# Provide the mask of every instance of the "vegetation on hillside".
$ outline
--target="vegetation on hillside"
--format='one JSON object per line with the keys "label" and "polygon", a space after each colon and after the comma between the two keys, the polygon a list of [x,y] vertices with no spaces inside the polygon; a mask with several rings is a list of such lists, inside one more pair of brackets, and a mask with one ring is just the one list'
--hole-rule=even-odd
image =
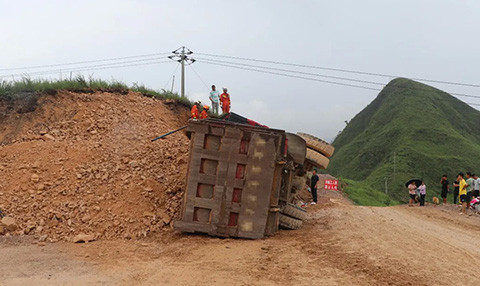
{"label": "vegetation on hillside", "polygon": [[[364,192],[384,191],[386,179],[391,200],[405,202],[408,197],[404,184],[409,178],[423,178],[427,186],[427,200],[434,196],[439,196],[440,190],[439,182],[442,175],[447,173],[452,184],[456,173],[470,171],[480,173],[480,149],[480,112],[452,96],[438,89],[407,79],[400,78],[392,81],[382,90],[375,100],[353,118],[333,143],[336,148],[328,170],[334,175],[341,176],[359,182],[351,184],[365,187]],[[358,200],[358,203],[367,204],[371,201],[383,201],[382,197],[377,199]]]}
{"label": "vegetation on hillside", "polygon": [[160,99],[174,99],[187,106],[192,106],[192,102],[187,98],[183,98],[176,93],[164,90],[158,91],[147,88],[143,85],[135,84],[129,86],[121,82],[113,80],[111,81],[107,81],[100,79],[96,79],[92,78],[86,79],[82,76],[78,76],[72,79],[55,80],[38,79],[34,80],[27,78],[16,81],[0,81],[0,97],[10,97],[15,98],[27,93],[51,93],[51,91],[64,90],[79,92],[102,90],[122,92],[130,90],[142,93],[143,95]]}
{"label": "vegetation on hillside", "polygon": [[384,191],[373,188],[369,185],[363,182],[360,182],[343,178],[340,178],[341,185],[341,189],[345,192],[354,203],[359,205],[374,206],[387,206],[396,205],[400,202],[390,198]]}

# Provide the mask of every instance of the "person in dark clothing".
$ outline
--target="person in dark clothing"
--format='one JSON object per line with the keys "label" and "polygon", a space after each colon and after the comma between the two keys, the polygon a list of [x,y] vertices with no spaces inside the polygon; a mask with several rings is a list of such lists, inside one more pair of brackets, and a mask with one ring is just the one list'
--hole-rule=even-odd
{"label": "person in dark clothing", "polygon": [[457,202],[457,201],[459,194],[459,183],[458,178],[454,183],[454,192],[453,203],[456,204]]}
{"label": "person in dark clothing", "polygon": [[447,204],[447,194],[450,190],[449,189],[449,182],[446,174],[442,176],[441,181],[442,187],[441,196],[443,200],[443,204]]}
{"label": "person in dark clothing", "polygon": [[317,184],[319,180],[319,178],[317,174],[315,168],[312,173],[311,182],[311,189],[312,197],[313,201],[312,204],[316,204],[318,202],[317,199]]}

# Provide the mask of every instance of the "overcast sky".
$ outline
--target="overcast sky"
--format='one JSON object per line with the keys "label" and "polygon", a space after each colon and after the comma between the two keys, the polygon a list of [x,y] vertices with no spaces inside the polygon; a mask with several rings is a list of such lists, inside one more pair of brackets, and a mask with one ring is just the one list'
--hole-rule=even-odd
{"label": "overcast sky", "polygon": [[[0,1],[0,69],[52,64],[169,52],[185,45],[195,53],[205,53],[371,72],[478,84],[480,8],[480,1],[437,0],[319,1],[108,1]],[[208,103],[208,85],[227,86],[232,99],[232,110],[272,127],[310,133],[330,141],[345,125],[344,121],[349,120],[375,98],[378,92],[362,89],[217,66],[198,61],[186,69],[186,93],[190,98]],[[90,71],[81,73],[109,80],[114,79],[130,83],[138,82],[155,89],[170,88],[172,75],[178,63],[170,63]],[[389,78],[365,76],[321,70],[296,69],[306,72],[388,83]],[[479,89],[450,85],[433,84],[447,91],[480,95]],[[179,92],[180,76],[178,68],[176,74],[175,90]],[[19,71],[0,71],[0,75],[11,74]],[[59,78],[59,74],[42,76],[46,78]],[[466,99],[467,102],[480,103],[480,99]],[[231,61],[224,58],[209,58],[213,60]],[[243,61],[241,63],[258,65],[260,63]],[[353,82],[334,80],[341,83],[359,84]],[[285,69],[295,69],[288,66],[274,66]],[[193,53],[194,58],[206,58]]]}

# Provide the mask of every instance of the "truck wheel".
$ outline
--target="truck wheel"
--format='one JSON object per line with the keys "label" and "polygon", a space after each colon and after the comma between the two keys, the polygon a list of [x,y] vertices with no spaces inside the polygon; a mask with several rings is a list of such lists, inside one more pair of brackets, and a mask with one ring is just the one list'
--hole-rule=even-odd
{"label": "truck wheel", "polygon": [[279,217],[279,226],[282,228],[286,229],[295,230],[301,228],[303,222],[300,220],[286,216],[287,215],[280,214]]}
{"label": "truck wheel", "polygon": [[306,157],[307,160],[317,167],[324,169],[325,169],[328,167],[329,163],[329,159],[323,155],[309,148],[307,148]]}
{"label": "truck wheel", "polygon": [[302,221],[306,219],[307,214],[306,210],[302,208],[292,204],[283,205],[280,211],[283,214],[296,219],[302,220]]}
{"label": "truck wheel", "polygon": [[330,144],[316,137],[309,134],[303,133],[297,133],[299,136],[303,138],[306,142],[307,147],[308,147],[316,151],[321,153],[328,158],[332,156],[334,152],[335,148]]}

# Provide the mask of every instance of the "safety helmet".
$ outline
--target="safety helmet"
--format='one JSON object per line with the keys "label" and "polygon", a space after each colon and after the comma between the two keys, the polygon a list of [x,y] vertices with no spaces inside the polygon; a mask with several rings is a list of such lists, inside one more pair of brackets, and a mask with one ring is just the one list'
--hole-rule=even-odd
{"label": "safety helmet", "polygon": [[203,108],[207,110],[209,109],[209,106],[208,105],[204,105]]}

